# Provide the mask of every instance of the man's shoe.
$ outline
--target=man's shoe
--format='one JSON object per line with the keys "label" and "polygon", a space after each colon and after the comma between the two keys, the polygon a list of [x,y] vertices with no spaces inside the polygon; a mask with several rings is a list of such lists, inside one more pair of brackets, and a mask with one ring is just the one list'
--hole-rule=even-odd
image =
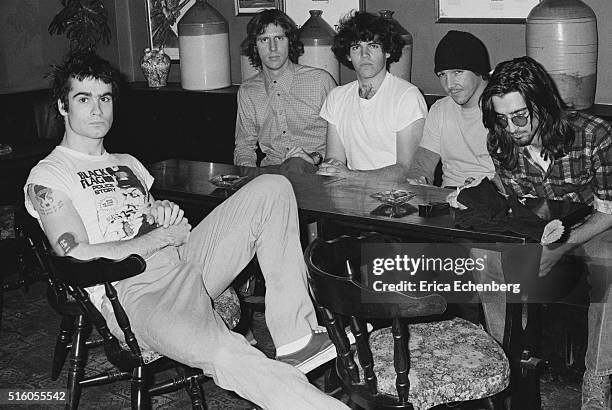
{"label": "man's shoe", "polygon": [[597,376],[586,370],[583,377],[582,390],[582,403],[581,410],[611,410],[611,385],[610,376]]}
{"label": "man's shoe", "polygon": [[335,347],[329,338],[326,330],[321,330],[317,329],[312,331],[311,339],[305,347],[293,353],[286,355],[276,357],[277,360],[284,362],[293,366],[305,374],[336,358],[337,355]]}

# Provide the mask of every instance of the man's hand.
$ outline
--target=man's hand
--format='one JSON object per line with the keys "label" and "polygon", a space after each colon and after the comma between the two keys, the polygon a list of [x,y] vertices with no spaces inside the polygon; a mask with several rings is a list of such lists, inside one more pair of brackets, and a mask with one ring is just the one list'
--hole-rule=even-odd
{"label": "man's hand", "polygon": [[191,229],[191,226],[184,217],[181,222],[169,226],[163,229],[155,229],[148,234],[158,236],[165,245],[177,247],[184,244],[188,241]]}
{"label": "man's hand", "polygon": [[313,174],[318,169],[312,162],[312,160],[309,156],[310,161],[305,160],[300,156],[295,157],[287,158],[280,166],[281,173],[304,173]]}
{"label": "man's hand", "polygon": [[349,170],[347,166],[343,163],[337,160],[332,158],[324,161],[319,167],[317,174],[322,175],[332,176],[347,177],[351,177],[355,176],[358,172]]}
{"label": "man's hand", "polygon": [[423,176],[420,176],[416,178],[406,178],[406,182],[407,182],[412,185],[417,185],[432,186],[432,185],[428,183],[427,179]]}
{"label": "man's hand", "polygon": [[286,152],[284,159],[284,162],[291,158],[300,158],[309,163],[310,164],[315,165],[314,159],[302,148],[300,147],[295,147]]}
{"label": "man's hand", "polygon": [[184,218],[184,211],[176,204],[167,200],[156,200],[151,205],[149,213],[154,219],[156,224],[160,227],[168,228],[171,225],[176,225],[182,223],[183,221],[187,222],[186,218]]}
{"label": "man's hand", "polygon": [[461,191],[457,189],[451,193],[446,197],[446,202],[448,202],[451,207],[463,210],[467,209],[467,207],[459,202],[458,200],[458,196],[460,192]]}

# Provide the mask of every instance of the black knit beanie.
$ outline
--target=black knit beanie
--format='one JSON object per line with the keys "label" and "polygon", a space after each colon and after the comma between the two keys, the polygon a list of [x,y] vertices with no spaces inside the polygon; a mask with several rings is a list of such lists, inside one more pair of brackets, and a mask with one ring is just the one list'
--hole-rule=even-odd
{"label": "black knit beanie", "polygon": [[455,69],[469,70],[475,73],[481,74],[488,74],[491,69],[487,49],[480,39],[468,32],[451,30],[441,39],[436,49],[434,58],[435,64],[434,72],[437,73],[444,70]]}

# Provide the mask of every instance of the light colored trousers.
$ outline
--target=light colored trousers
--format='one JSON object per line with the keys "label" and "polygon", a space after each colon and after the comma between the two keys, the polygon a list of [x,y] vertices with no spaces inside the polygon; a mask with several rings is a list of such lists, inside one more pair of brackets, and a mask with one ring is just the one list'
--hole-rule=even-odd
{"label": "light colored trousers", "polygon": [[[309,297],[305,265],[299,240],[298,219],[295,196],[287,179],[278,175],[263,175],[250,182],[211,212],[191,233],[188,243],[178,248],[169,247],[148,259],[146,272],[119,282],[116,286],[120,300],[126,310],[141,347],[153,350],[184,364],[201,369],[221,387],[232,391],[266,409],[348,409],[339,401],[326,395],[309,383],[305,375],[290,365],[270,359],[249,344],[242,335],[230,331],[210,303],[225,290],[256,253],[266,282],[266,322],[276,347],[289,343],[307,335],[317,324],[314,308]],[[104,297],[102,312],[114,334],[120,335],[109,301]]]}
{"label": "light colored trousers", "polygon": [[[590,297],[591,301],[588,312],[588,336],[585,363],[586,369],[598,376],[612,375],[612,294],[611,290],[612,276],[612,230],[607,230],[571,251],[570,254],[580,256],[588,268],[588,281],[591,287]],[[505,320],[505,308],[506,298],[503,292],[480,294],[483,304],[483,308],[489,333],[500,342],[503,336]],[[476,278],[479,282],[504,281],[500,252],[478,249],[471,249],[472,255],[479,257],[487,255],[489,271],[482,278]],[[548,275],[556,275],[554,267]]]}

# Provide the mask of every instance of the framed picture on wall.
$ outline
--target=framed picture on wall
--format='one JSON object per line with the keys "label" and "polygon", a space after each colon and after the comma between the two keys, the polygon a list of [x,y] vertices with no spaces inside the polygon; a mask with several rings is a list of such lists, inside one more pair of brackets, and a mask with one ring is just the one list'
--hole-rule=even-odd
{"label": "framed picture on wall", "polygon": [[336,30],[340,19],[352,11],[361,11],[365,10],[365,0],[284,0],[283,5],[283,11],[292,18],[300,28],[310,16],[309,10],[313,10],[317,9],[322,11],[322,17],[328,24]]}
{"label": "framed picture on wall", "polygon": [[448,23],[524,23],[531,9],[538,4],[541,0],[435,0],[436,4],[436,22]]}
{"label": "framed picture on wall", "polygon": [[183,15],[195,2],[195,0],[145,0],[149,43],[149,47],[163,47],[166,54],[168,54],[172,60],[179,60],[178,22]]}
{"label": "framed picture on wall", "polygon": [[250,14],[254,14],[262,10],[268,9],[281,8],[281,4],[282,0],[234,0],[235,6],[235,14],[238,15]]}

